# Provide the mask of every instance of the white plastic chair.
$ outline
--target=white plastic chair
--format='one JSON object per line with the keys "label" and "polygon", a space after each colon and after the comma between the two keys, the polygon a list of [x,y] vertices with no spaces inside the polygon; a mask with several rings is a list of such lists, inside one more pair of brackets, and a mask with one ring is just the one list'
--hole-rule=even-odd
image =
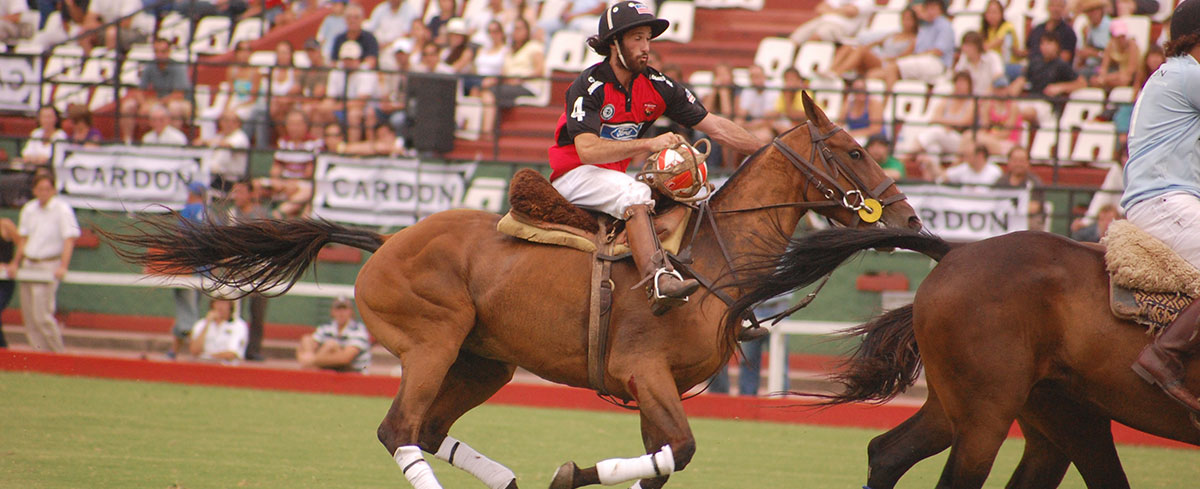
{"label": "white plastic chair", "polygon": [[661,4],[658,11],[658,17],[665,19],[670,22],[670,27],[657,39],[683,43],[689,42],[693,39],[695,8],[694,3],[686,1],[668,1]]}
{"label": "white plastic chair", "polygon": [[809,85],[815,102],[820,106],[831,119],[837,121],[841,114],[843,105],[845,98],[844,92],[845,88],[844,83],[841,79],[830,79],[818,78],[811,81]]}
{"label": "white plastic chair", "polygon": [[235,46],[240,41],[252,41],[261,38],[264,31],[264,23],[263,19],[256,17],[250,17],[241,20],[234,26],[233,31],[230,37],[230,46]]}
{"label": "white plastic chair", "polygon": [[805,78],[809,79],[816,78],[816,71],[826,70],[832,65],[833,57],[835,50],[833,43],[818,41],[810,41],[803,44],[800,48],[796,58],[794,66],[800,73]]}
{"label": "white plastic chair", "polygon": [[228,40],[231,23],[229,17],[221,16],[208,16],[200,19],[196,26],[191,43],[191,52],[197,54],[208,54],[208,55],[225,53],[230,49]]}
{"label": "white plastic chair", "polygon": [[961,45],[962,39],[965,33],[972,31],[979,32],[981,24],[981,14],[964,14],[955,15],[952,21],[952,26],[954,33],[956,45]]}
{"label": "white plastic chair", "polygon": [[883,36],[900,31],[901,21],[901,12],[897,11],[883,11],[873,14],[865,30],[871,37]]}
{"label": "white plastic chair", "polygon": [[1029,154],[1031,159],[1036,160],[1050,160],[1055,159],[1053,148],[1057,142],[1057,159],[1062,160],[1069,160],[1071,153],[1071,134],[1070,130],[1059,131],[1053,127],[1043,127],[1034,134],[1029,146]]}
{"label": "white plastic chair", "polygon": [[1114,124],[1110,122],[1086,122],[1081,125],[1079,135],[1075,142],[1071,155],[1071,160],[1083,162],[1110,163],[1114,160],[1117,141],[1117,136]]}
{"label": "white plastic chair", "polygon": [[687,77],[687,83],[692,86],[695,97],[703,98],[709,95],[713,89],[712,85],[714,77],[713,71],[701,70],[697,70]]}
{"label": "white plastic chair", "polygon": [[930,105],[927,100],[928,87],[923,81],[913,80],[899,80],[893,86],[894,95],[890,104],[885,108],[885,112],[893,116],[897,122],[924,124],[929,121],[928,110]]}
{"label": "white plastic chair", "polygon": [[1137,45],[1142,56],[1148,51],[1151,40],[1151,20],[1148,16],[1132,15],[1118,18],[1124,21],[1129,31],[1129,34],[1133,39]]}
{"label": "white plastic chair", "polygon": [[1134,99],[1134,91],[1133,87],[1114,87],[1109,93],[1107,99],[1108,103],[1133,103]]}
{"label": "white plastic chair", "polygon": [[759,44],[753,63],[763,68],[768,80],[773,81],[779,81],[784,71],[791,66],[796,58],[796,45],[787,38],[771,37],[765,37]]}
{"label": "white plastic chair", "polygon": [[569,30],[561,30],[554,33],[545,55],[545,64],[548,69],[577,73],[583,69],[586,56],[586,36],[582,33]]}
{"label": "white plastic chair", "polygon": [[483,105],[477,100],[457,103],[454,116],[456,125],[455,138],[475,141],[479,139],[482,128]]}

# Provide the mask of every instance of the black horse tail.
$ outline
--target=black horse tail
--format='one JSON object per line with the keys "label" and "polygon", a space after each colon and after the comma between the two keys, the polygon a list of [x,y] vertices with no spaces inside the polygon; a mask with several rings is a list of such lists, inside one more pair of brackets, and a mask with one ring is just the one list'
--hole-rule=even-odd
{"label": "black horse tail", "polygon": [[922,362],[913,330],[913,305],[909,304],[885,313],[862,325],[857,326],[845,332],[847,336],[861,336],[863,340],[850,357],[840,363],[836,372],[829,376],[830,380],[844,387],[839,394],[797,393],[822,398],[816,405],[833,405],[857,402],[884,403],[892,399],[913,385],[917,379]]}
{"label": "black horse tail", "polygon": [[343,244],[370,252],[376,251],[388,237],[371,231],[349,228],[325,220],[309,219],[263,219],[224,224],[210,220],[197,222],[185,219],[173,212],[166,216],[137,218],[128,232],[96,231],[111,243],[118,256],[124,260],[142,266],[150,273],[174,274],[198,271],[213,281],[213,289],[224,286],[238,289],[240,295],[259,292],[275,295],[283,294],[295,284],[310,266],[322,247],[330,243]]}

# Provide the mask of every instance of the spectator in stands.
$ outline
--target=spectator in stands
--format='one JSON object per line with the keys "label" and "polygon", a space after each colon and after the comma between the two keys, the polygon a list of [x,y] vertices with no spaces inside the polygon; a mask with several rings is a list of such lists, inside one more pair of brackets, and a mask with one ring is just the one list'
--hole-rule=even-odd
{"label": "spectator in stands", "polygon": [[387,0],[378,4],[372,11],[366,23],[366,29],[373,33],[379,43],[384,46],[389,45],[396,40],[406,36],[413,20],[422,17],[417,4],[403,0]]}
{"label": "spectator in stands", "polygon": [[398,157],[403,156],[408,156],[412,153],[406,146],[405,140],[397,136],[389,124],[380,124],[375,127],[371,138],[355,143],[347,143],[345,152],[351,154]]}
{"label": "spectator in stands", "polygon": [[973,92],[973,80],[967,72],[957,72],[953,78],[954,88],[951,96],[938,96],[932,102],[930,111],[932,117],[928,125],[905,125],[902,130],[907,141],[903,153],[916,153],[919,158],[939,158],[958,153],[965,134],[969,140],[968,132],[975,126],[977,119],[977,107],[975,101],[971,96]]}
{"label": "spectator in stands", "polygon": [[278,207],[277,212],[279,216],[291,218],[302,216],[310,204],[313,188],[312,180],[315,169],[315,155],[323,149],[322,140],[312,135],[309,130],[309,123],[305,114],[300,111],[294,110],[287,115],[283,136],[279,138],[267,185],[276,195],[284,200]]}
{"label": "spectator in stands", "polygon": [[96,147],[102,142],[103,137],[99,130],[92,126],[92,115],[86,106],[78,104],[70,104],[67,109],[68,119],[70,126],[70,132],[68,135],[68,141],[73,144],[82,145],[90,147]]}
{"label": "spectator in stands", "polygon": [[487,8],[472,12],[464,12],[464,18],[467,22],[468,28],[472,33],[471,42],[482,48],[496,48],[495,41],[487,28],[493,21],[502,26],[511,26],[520,15],[518,6],[508,7],[505,0],[488,0]]}
{"label": "spectator in stands", "polygon": [[1046,211],[1046,205],[1045,201],[1041,199],[1031,198],[1028,203],[1027,217],[1028,219],[1027,226],[1028,230],[1049,232],[1049,217]]}
{"label": "spectator in stands", "polygon": [[875,0],[822,0],[816,7],[815,12],[819,15],[797,27],[789,37],[793,42],[799,45],[812,40],[846,43],[855,39],[877,8]]}
{"label": "spectator in stands", "polygon": [[312,334],[303,336],[295,357],[302,367],[347,372],[365,373],[371,359],[369,335],[364,325],[356,319],[351,299],[344,297],[336,298],[331,307],[331,322],[321,326]]}
{"label": "spectator in stands", "polygon": [[8,277],[17,277],[18,268],[29,272],[52,273],[52,280],[47,282],[33,281],[19,281],[20,301],[24,327],[31,346],[36,349],[62,352],[63,345],[60,327],[55,316],[55,297],[59,283],[67,273],[76,241],[81,232],[73,210],[66,202],[56,197],[56,188],[50,172],[37,172],[32,181],[34,199],[26,203],[21,209],[18,224],[18,240],[12,261],[8,263]]}
{"label": "spectator in stands", "polygon": [[337,54],[334,50],[334,40],[348,29],[345,16],[345,12],[347,5],[347,0],[332,0],[329,4],[330,10],[322,20],[314,39],[321,44],[323,53],[331,53],[331,59],[337,59]]}
{"label": "spectator in stands", "polygon": [[402,41],[393,44],[394,71],[383,75],[382,91],[383,95],[379,105],[380,120],[387,120],[392,126],[394,132],[401,137],[407,137],[408,119],[406,110],[407,106],[407,88],[411,43]]}
{"label": "spectator in stands", "polygon": [[340,51],[344,43],[351,41],[357,43],[360,49],[359,61],[363,69],[374,69],[377,65],[380,50],[378,42],[371,32],[363,30],[363,21],[364,14],[362,8],[359,4],[351,4],[345,8],[346,31],[338,35],[334,39],[331,55],[331,59],[339,60],[344,59]]}
{"label": "spectator in stands", "polygon": [[776,133],[781,133],[807,121],[807,117],[803,105],[803,93],[807,92],[811,98],[812,94],[808,87],[808,83],[795,68],[787,68],[783,74],[783,85],[778,92],[774,106],[769,108],[765,116],[766,120],[772,123],[772,130]]}
{"label": "spectator in stands", "polygon": [[194,143],[198,146],[212,148],[202,161],[203,166],[210,175],[212,188],[225,192],[230,191],[234,183],[244,178],[248,172],[249,157],[248,150],[250,143],[249,138],[241,128],[241,121],[236,112],[229,109],[219,116],[217,124],[218,129],[216,134],[206,139],[199,139]]}
{"label": "spectator in stands", "polygon": [[876,133],[869,137],[864,147],[872,158],[883,170],[886,175],[894,180],[900,180],[905,178],[907,173],[905,165],[901,161],[890,154],[890,149],[891,143],[884,134]]}
{"label": "spectator in stands", "polygon": [[768,141],[774,137],[773,121],[767,119],[768,113],[774,108],[779,97],[779,92],[767,87],[767,81],[764,69],[758,65],[753,65],[749,67],[750,79],[750,86],[743,88],[738,96],[738,102],[735,112],[734,122],[748,131],[760,140]]}
{"label": "spectator in stands", "polygon": [[[711,86],[702,98],[703,105],[712,113],[731,120],[735,117],[738,102],[736,95],[740,88],[735,85],[733,78],[731,65],[721,62],[714,66]],[[713,143],[713,148],[707,161],[709,165],[722,166],[727,162],[734,162],[732,153],[727,159],[724,154],[725,150],[717,143]]]}
{"label": "spectator in stands", "polygon": [[[232,183],[229,194],[232,205],[228,211],[227,222],[247,221],[268,218],[269,214],[259,201],[250,183],[244,179]],[[245,358],[254,361],[263,360],[261,352],[265,320],[268,303],[268,299],[260,293],[254,293],[243,299],[248,311],[248,339],[245,349]]]}
{"label": "spectator in stands", "polygon": [[982,37],[978,32],[970,31],[964,34],[958,60],[954,67],[954,72],[966,72],[971,76],[974,95],[981,96],[988,95],[994,83],[1000,80],[1007,82],[1004,65],[998,53],[984,50]]}
{"label": "spectator in stands", "polygon": [[[38,0],[37,6],[41,16],[39,24],[39,28],[31,42],[44,50],[48,50],[57,45],[67,42],[73,37],[81,33],[79,26],[84,22],[89,6],[90,0]],[[49,14],[57,10],[60,14],[60,25],[48,25]],[[91,47],[90,40],[85,41],[81,39],[80,45],[84,47],[86,53]]]}
{"label": "spectator in stands", "polygon": [[502,71],[503,78],[490,90],[484,90],[481,97],[484,107],[484,115],[482,121],[482,130],[484,134],[492,134],[498,115],[498,111],[514,107],[518,97],[534,94],[526,84],[537,81],[533,79],[545,76],[545,47],[542,41],[532,38],[529,25],[524,19],[518,19],[513,27],[510,43],[510,55],[505,61]]}
{"label": "spectator in stands", "polygon": [[1004,18],[1004,5],[998,0],[988,0],[984,13],[981,17],[981,33],[984,37],[984,49],[999,54],[1005,66],[1006,75],[1010,80],[1017,77],[1021,73],[1022,65],[1021,60],[1017,53],[1019,52],[1021,43],[1013,24]]}
{"label": "spectator in stands", "polygon": [[996,187],[1036,189],[1044,185],[1038,176],[1032,172],[1028,150],[1020,145],[1012,147],[1007,154],[1007,162],[1005,171],[995,182]]}
{"label": "spectator in stands", "polygon": [[1071,235],[1072,239],[1083,242],[1099,242],[1105,235],[1110,224],[1115,220],[1121,218],[1117,206],[1110,204],[1106,204],[1100,208],[1095,222],[1073,231]]}
{"label": "spectator in stands", "polygon": [[1076,71],[1087,78],[1091,78],[1097,73],[1106,47],[1109,43],[1111,19],[1106,13],[1109,2],[1105,0],[1080,0],[1076,7],[1081,16],[1087,19],[1082,28],[1081,34],[1082,40],[1076,54],[1074,65]]}
{"label": "spectator in stands", "polygon": [[331,122],[324,126],[322,134],[322,140],[323,146],[322,151],[335,154],[341,154],[346,153],[347,145],[340,125],[336,122]]}
{"label": "spectator in stands", "polygon": [[[473,69],[475,74],[484,78],[480,87],[489,89],[499,82],[498,77],[502,75],[504,64],[510,53],[503,27],[498,21],[492,21],[485,26],[488,42],[482,45],[474,56]],[[475,95],[479,94],[477,90]]]}
{"label": "spectator in stands", "polygon": [[913,49],[913,53],[885,63],[881,67],[871,71],[868,76],[872,78],[883,78],[889,89],[899,78],[920,80],[931,83],[939,77],[952,65],[955,48],[955,37],[952,25],[945,14],[945,5],[942,0],[924,0],[915,10],[923,24],[919,26]]}
{"label": "spectator in stands", "polygon": [[103,29],[104,37],[104,44],[111,50],[127,51],[132,44],[144,42],[154,30],[154,19],[149,15],[136,15],[143,9],[143,2],[139,0],[108,0],[102,1],[90,2],[89,10],[81,24],[82,30],[87,31],[98,29],[107,24],[120,20],[120,22]]}
{"label": "spectator in stands", "polygon": [[866,80],[862,77],[853,79],[847,88],[845,100],[840,117],[843,123],[843,128],[860,143],[865,142],[871,137],[883,133],[883,104],[879,97],[873,96],[867,92]]}
{"label": "spectator in stands", "polygon": [[236,364],[245,358],[245,351],[248,340],[248,327],[242,319],[232,314],[233,302],[227,299],[213,298],[210,303],[210,309],[204,318],[196,322],[192,330],[189,348],[191,355],[199,360],[216,361],[226,364]]}
{"label": "spectator in stands", "polygon": [[[297,97],[301,94],[300,75],[293,63],[294,51],[290,41],[282,40],[277,43],[275,48],[276,58],[275,64],[270,68],[266,92],[270,93],[269,121],[282,120],[298,100]],[[266,123],[256,128],[261,130],[255,137],[266,138]],[[256,121],[265,119],[256,117]]]}
{"label": "spectator in stands", "polygon": [[139,139],[137,136],[137,130],[139,107],[138,102],[135,98],[131,97],[125,99],[120,102],[120,111],[117,117],[116,124],[116,136],[120,144],[129,145],[135,145]]}
{"label": "spectator in stands", "polygon": [[431,39],[434,39],[441,44],[444,44],[444,33],[442,28],[450,19],[460,16],[456,0],[435,0],[437,7],[436,15],[432,16],[425,24],[430,33]]}
{"label": "spectator in stands", "polygon": [[1120,205],[1120,201],[1123,195],[1124,187],[1124,164],[1128,157],[1127,145],[1121,145],[1122,149],[1115,165],[1110,168],[1104,180],[1093,196],[1083,216],[1076,219],[1071,223],[1070,228],[1073,233],[1085,227],[1095,224],[1101,208],[1111,205],[1116,209],[1118,213],[1123,214],[1124,210]]}
{"label": "spectator in stands", "polygon": [[[6,265],[13,261],[16,245],[19,239],[19,233],[16,225],[10,218],[0,218],[0,262]],[[0,312],[9,305],[16,287],[16,281],[10,277],[4,279],[0,279]],[[2,331],[0,331],[0,349],[7,348],[8,345]]]}
{"label": "spectator in stands", "polygon": [[[332,113],[324,113],[319,109],[324,102],[329,76],[329,67],[326,63],[319,43],[312,39],[305,41],[304,49],[310,59],[310,67],[300,70],[298,81],[301,99],[298,103],[293,105],[293,109],[300,108],[304,113],[312,114],[314,124],[322,124],[332,121]],[[255,143],[260,147],[265,146],[265,141],[259,140]],[[282,120],[273,117],[272,122]]]}
{"label": "spectator in stands", "polygon": [[10,44],[14,44],[21,39],[26,39],[32,36],[34,30],[32,25],[22,24],[22,15],[29,10],[29,6],[25,0],[0,0],[0,43]]}
{"label": "spectator in stands", "polygon": [[[190,98],[191,86],[185,65],[172,60],[170,43],[166,39],[158,38],[153,42],[154,59],[149,62],[143,63],[141,67],[139,90],[132,91],[142,111],[140,115],[144,117],[148,115],[149,109],[157,104],[175,101],[185,101]],[[122,116],[135,114],[127,111],[126,107],[122,107]]]}
{"label": "spectator in stands", "polygon": [[226,69],[226,78],[231,85],[223,105],[204,110],[200,113],[201,137],[210,138],[215,132],[216,122],[223,113],[234,111],[242,121],[251,125],[251,133],[258,135],[266,131],[255,130],[256,126],[265,124],[265,104],[258,110],[255,108],[260,105],[259,95],[262,91],[262,77],[259,68],[249,64],[252,49],[248,41],[238,41],[234,51],[234,60]]}
{"label": "spectator in stands", "polygon": [[[1035,58],[1031,55],[1025,73],[1015,80],[1010,89],[1013,96],[1027,96],[1051,98],[1060,101],[1064,99],[1073,91],[1085,87],[1085,81],[1077,75],[1068,62],[1059,55],[1060,45],[1057,35],[1052,32],[1047,32],[1039,37],[1039,56]],[[1050,114],[1046,113],[1046,104],[1021,104],[1022,117],[1027,121],[1036,122],[1049,119]],[[1063,0],[1050,0],[1054,2]]]}
{"label": "spectator in stands", "polygon": [[153,145],[168,145],[183,146],[188,144],[187,138],[181,131],[170,124],[170,115],[166,107],[161,104],[156,104],[150,108],[149,115],[149,120],[150,130],[143,135],[142,144]]}
{"label": "spectator in stands", "polygon": [[988,156],[987,149],[970,141],[966,141],[961,146],[959,163],[946,169],[944,173],[943,183],[948,183],[966,185],[993,185],[1005,173],[996,164],[988,162]]}
{"label": "spectator in stands", "polygon": [[558,17],[551,17],[540,20],[538,25],[548,41],[558,30],[567,29],[583,32],[591,32],[597,24],[597,18],[603,13],[609,2],[602,0],[568,0],[562,10],[562,14]]}
{"label": "spectator in stands", "polygon": [[1048,0],[1047,5],[1048,18],[1045,22],[1034,27],[1028,35],[1024,50],[1017,54],[1027,58],[1030,66],[1036,64],[1041,65],[1047,62],[1040,48],[1042,38],[1052,32],[1060,47],[1056,54],[1070,68],[1074,58],[1077,42],[1077,38],[1070,21],[1067,17],[1066,0]]}
{"label": "spectator in stands", "polygon": [[412,66],[412,71],[418,73],[442,74],[453,75],[453,67],[444,62],[443,49],[436,43],[430,42],[422,45],[417,62]]}
{"label": "spectator in stands", "polygon": [[1010,95],[1007,80],[1001,79],[991,85],[990,97],[982,101],[980,109],[980,128],[975,134],[976,142],[986,147],[990,154],[1007,154],[1010,149],[1021,140],[1023,122],[1018,105]]}
{"label": "spectator in stands", "polygon": [[64,141],[68,139],[67,134],[59,128],[59,119],[57,109],[50,105],[45,105],[38,110],[38,127],[33,130],[22,151],[21,158],[24,163],[35,165],[45,165],[51,161],[53,154],[53,144],[57,141]]}
{"label": "spectator in stands", "polygon": [[477,46],[468,42],[468,32],[466,22],[460,18],[453,18],[446,24],[445,29],[447,36],[447,46],[442,50],[443,61],[452,68],[454,74],[463,75],[462,82],[464,95],[468,94],[473,90],[477,91],[480,85],[480,78],[466,75],[474,75],[474,62]]}
{"label": "spectator in stands", "polygon": [[913,7],[906,7],[901,13],[901,30],[868,44],[860,45],[846,44],[839,47],[834,56],[829,70],[818,74],[829,79],[843,77],[852,74],[857,78],[863,78],[867,73],[882,67],[884,63],[893,62],[898,58],[912,54],[918,30],[919,22],[918,17]]}
{"label": "spectator in stands", "polygon": [[1114,19],[1110,25],[1111,38],[1103,52],[1101,62],[1095,75],[1090,78],[1089,82],[1091,86],[1103,88],[1107,90],[1116,87],[1131,85],[1135,75],[1143,61],[1137,44],[1129,34],[1127,25],[1123,19]]}
{"label": "spectator in stands", "polygon": [[[199,309],[202,293],[200,289],[188,287],[176,287],[172,289],[174,298],[176,319],[172,329],[173,337],[172,345],[166,353],[168,359],[174,360],[192,333],[200,313]],[[179,212],[179,218],[183,221],[180,225],[194,225],[203,223],[206,219],[207,214],[206,195],[207,188],[201,183],[196,180],[187,184],[188,195],[184,205]],[[198,275],[187,273],[194,277]]]}
{"label": "spectator in stands", "polygon": [[333,112],[336,118],[344,123],[347,129],[347,141],[354,142],[364,139],[369,139],[369,135],[364,134],[364,127],[371,128],[375,126],[377,117],[376,110],[380,96],[379,78],[377,73],[369,68],[361,67],[358,46],[353,42],[346,42],[341,47],[340,69],[330,71],[326,95],[326,104],[323,110]]}

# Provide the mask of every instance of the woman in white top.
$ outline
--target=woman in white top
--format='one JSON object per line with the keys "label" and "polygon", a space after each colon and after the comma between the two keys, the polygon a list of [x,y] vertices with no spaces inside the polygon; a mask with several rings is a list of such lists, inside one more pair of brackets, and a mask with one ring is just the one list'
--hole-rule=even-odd
{"label": "woman in white top", "polygon": [[241,179],[248,173],[248,154],[246,150],[250,144],[249,138],[241,128],[241,122],[236,113],[232,111],[225,111],[218,120],[218,134],[208,139],[201,139],[196,141],[196,145],[212,148],[211,152],[202,160],[202,164],[212,177],[212,187],[227,192],[232,188],[233,183]]}
{"label": "woman in white top", "polygon": [[67,140],[66,132],[58,128],[59,120],[57,110],[52,106],[43,106],[38,113],[38,120],[39,126],[33,130],[21,153],[21,158],[24,163],[38,165],[49,163],[53,154],[53,142]]}
{"label": "woman in white top", "polygon": [[295,101],[295,97],[300,94],[300,87],[296,80],[296,73],[293,63],[293,57],[294,51],[292,46],[287,40],[278,42],[275,49],[276,57],[276,62],[270,69],[269,79],[267,90],[271,96],[270,107],[270,113],[272,120],[282,120]]}
{"label": "woman in white top", "polygon": [[[474,70],[477,75],[484,77],[483,86],[490,89],[498,82],[497,78],[502,74],[503,66],[510,53],[502,25],[497,21],[491,21],[486,27],[489,43],[486,47],[479,49],[475,56],[474,63]],[[471,96],[480,96],[477,89]]]}
{"label": "woman in white top", "polygon": [[916,153],[919,158],[942,158],[956,154],[965,135],[976,124],[977,114],[973,92],[973,80],[967,72],[958,72],[953,77],[954,89],[952,95],[936,97],[932,102],[932,119],[928,125],[905,125],[901,132],[905,134],[902,153]]}
{"label": "woman in white top", "polygon": [[482,131],[486,139],[494,131],[497,108],[504,109],[514,107],[517,97],[534,94],[531,90],[525,86],[526,79],[544,76],[545,60],[545,48],[543,42],[531,38],[529,24],[523,19],[518,19],[513,26],[511,41],[511,55],[506,58],[502,70],[502,80],[490,90],[484,90],[481,97],[484,107],[484,114],[482,122]]}

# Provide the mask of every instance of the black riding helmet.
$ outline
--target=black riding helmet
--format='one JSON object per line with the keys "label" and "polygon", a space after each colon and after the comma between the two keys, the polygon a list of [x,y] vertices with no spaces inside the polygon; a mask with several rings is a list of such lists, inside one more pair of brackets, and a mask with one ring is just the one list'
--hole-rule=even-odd
{"label": "black riding helmet", "polygon": [[1172,15],[1170,23],[1170,32],[1171,40],[1178,39],[1188,34],[1200,32],[1200,0],[1183,0],[1177,6]]}
{"label": "black riding helmet", "polygon": [[670,24],[668,20],[657,18],[645,4],[634,1],[621,1],[606,9],[599,19],[598,36],[602,44],[610,44],[614,37],[634,27],[645,25],[650,25],[652,34],[650,38],[655,38],[665,32]]}

